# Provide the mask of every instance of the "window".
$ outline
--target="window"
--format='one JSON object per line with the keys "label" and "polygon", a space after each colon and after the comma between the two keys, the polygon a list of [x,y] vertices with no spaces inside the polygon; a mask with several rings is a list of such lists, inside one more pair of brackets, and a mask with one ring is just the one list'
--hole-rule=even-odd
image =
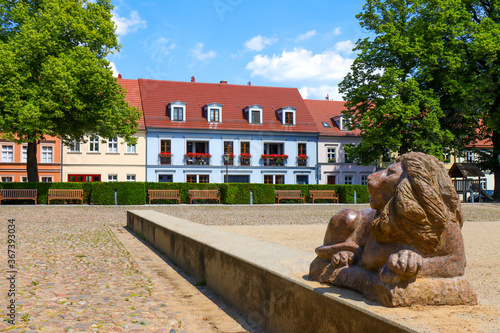
{"label": "window", "polygon": [[248,120],[250,124],[262,124],[263,107],[258,105],[252,105],[244,109],[244,111]]}
{"label": "window", "polygon": [[46,183],[51,183],[52,181],[52,177],[50,176],[43,176],[45,177],[41,177],[41,182]]}
{"label": "window", "polygon": [[112,175],[108,175],[108,182],[117,182],[118,180],[118,178],[116,174],[110,174]]}
{"label": "window", "polygon": [[297,149],[298,155],[298,166],[306,166],[307,164],[307,157],[306,144],[304,143],[298,143]]}
{"label": "window", "polygon": [[327,155],[328,163],[336,163],[336,148],[327,148]]}
{"label": "window", "polygon": [[219,119],[220,109],[216,108],[211,108],[210,111],[210,121],[213,122],[219,122]]}
{"label": "window", "polygon": [[22,146],[22,163],[27,163],[27,151],[28,147],[26,146]]}
{"label": "window", "polygon": [[330,128],[330,125],[326,122],[322,122],[322,125],[326,128]]}
{"label": "window", "polygon": [[362,175],[361,178],[361,185],[367,185],[367,180],[368,176],[366,175]]}
{"label": "window", "polygon": [[210,103],[212,104],[208,104],[203,108],[208,121],[211,122],[221,122],[222,120],[222,107],[223,105],[216,103]]}
{"label": "window", "polygon": [[160,143],[160,164],[171,165],[171,158],[172,160],[171,153],[171,140],[161,140]]}
{"label": "window", "polygon": [[267,184],[284,184],[284,175],[264,175],[264,183]]}
{"label": "window", "polygon": [[53,160],[52,147],[49,147],[45,146],[43,147],[42,148],[42,163],[53,163]]}
{"label": "window", "polygon": [[13,162],[13,146],[2,146],[2,162]]}
{"label": "window", "polygon": [[283,125],[295,125],[296,123],[295,115],[296,113],[296,108],[290,107],[291,106],[288,107],[279,109],[277,112]]}
{"label": "window", "polygon": [[181,107],[174,107],[173,118],[174,121],[182,121],[184,120],[183,113],[183,108]]}
{"label": "window", "polygon": [[191,183],[209,183],[209,175],[187,175],[186,178],[186,182]]}
{"label": "window", "polygon": [[13,177],[7,176],[3,176],[5,177],[1,177],[1,181],[4,182],[13,182]]}
{"label": "window", "polygon": [[328,175],[327,178],[327,184],[331,185],[335,185],[336,183],[336,176],[334,175]]}
{"label": "window", "polygon": [[80,142],[79,142],[75,140],[73,141],[72,141],[68,147],[69,151],[70,152],[77,153],[75,152],[80,152]]}
{"label": "window", "polygon": [[351,122],[349,118],[345,116],[341,116],[340,119],[340,129],[344,131],[352,130],[351,129]]}
{"label": "window", "polygon": [[308,184],[309,177],[306,175],[297,175],[297,184],[301,185],[305,185]]}
{"label": "window", "polygon": [[158,182],[173,182],[173,175],[164,174],[160,174],[158,177]]}
{"label": "window", "polygon": [[353,176],[345,176],[344,179],[344,184],[348,185],[352,185],[353,183]]}
{"label": "window", "polygon": [[347,151],[344,151],[344,163],[353,163],[353,161],[351,157],[349,155]]}
{"label": "window", "polygon": [[251,156],[250,151],[250,142],[240,142],[240,165],[250,165],[250,160]]}
{"label": "window", "polygon": [[135,174],[133,175],[128,175],[130,174],[126,175],[126,181],[133,182],[137,181],[136,180],[136,176]]}
{"label": "window", "polygon": [[136,154],[137,152],[137,145],[135,144],[127,144],[126,153],[129,154]]}
{"label": "window", "polygon": [[223,149],[224,155],[229,154],[229,157],[227,161],[224,158],[224,164],[231,165],[233,165],[234,161],[233,144],[233,142],[231,141],[226,141],[225,140]]}
{"label": "window", "polygon": [[26,176],[22,176],[21,179],[22,182],[28,182],[28,177]]}
{"label": "window", "polygon": [[172,121],[176,121],[181,122],[186,120],[186,106],[187,104],[180,101],[176,101],[176,102],[171,103],[168,105],[168,109],[170,113],[170,117]]}
{"label": "window", "polygon": [[97,182],[101,181],[101,176],[99,175],[91,175],[73,174],[69,174],[68,177],[68,182]]}
{"label": "window", "polygon": [[450,163],[450,156],[451,154],[447,152],[448,153],[444,153],[442,154],[443,156],[443,162],[446,163]]}
{"label": "window", "polygon": [[186,164],[208,165],[210,160],[211,154],[210,156],[208,146],[209,148],[208,142],[198,141],[186,141],[186,152],[185,156],[186,160]]}
{"label": "window", "polygon": [[284,154],[284,143],[264,143],[264,154],[262,155],[263,165],[266,166],[283,166],[288,157],[288,156]]}
{"label": "window", "polygon": [[108,141],[108,153],[118,153],[118,139],[116,138],[109,138]]}
{"label": "window", "polygon": [[474,151],[465,151],[465,163],[475,163],[477,157]]}
{"label": "window", "polygon": [[98,153],[99,151],[99,138],[98,136],[94,136],[89,139],[89,152],[94,153]]}

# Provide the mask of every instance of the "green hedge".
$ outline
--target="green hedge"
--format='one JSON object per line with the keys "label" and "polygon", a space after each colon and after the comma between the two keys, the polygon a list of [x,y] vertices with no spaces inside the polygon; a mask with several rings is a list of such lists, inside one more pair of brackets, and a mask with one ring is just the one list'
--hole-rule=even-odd
{"label": "green hedge", "polygon": [[[37,189],[38,203],[46,205],[49,188],[60,189],[84,189],[84,203],[100,205],[115,205],[115,190],[119,205],[143,205],[148,203],[147,193],[149,189],[179,189],[182,203],[189,203],[189,197],[188,190],[193,189],[218,189],[221,194],[221,203],[228,204],[250,204],[251,191],[253,196],[253,204],[275,204],[275,190],[301,190],[307,202],[311,202],[309,195],[309,190],[335,190],[339,196],[339,203],[354,203],[354,194],[356,194],[356,203],[369,203],[369,194],[365,185],[317,185],[257,184],[240,183],[218,184],[176,183],[142,182],[95,182],[91,183],[0,183],[0,188]],[[169,204],[176,203],[176,200],[155,200],[153,204]],[[332,200],[321,199],[314,202],[332,203]],[[55,200],[50,203],[64,203],[64,200]],[[283,203],[301,202],[298,200],[288,200]]]}

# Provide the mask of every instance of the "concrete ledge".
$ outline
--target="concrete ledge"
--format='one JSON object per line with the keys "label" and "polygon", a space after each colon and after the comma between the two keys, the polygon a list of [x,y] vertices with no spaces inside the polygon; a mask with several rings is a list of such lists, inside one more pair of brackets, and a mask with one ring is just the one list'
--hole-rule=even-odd
{"label": "concrete ledge", "polygon": [[350,291],[321,284],[311,280],[307,275],[310,264],[315,257],[315,253],[308,253],[202,225],[153,211],[127,211],[127,226],[132,230],[166,255],[186,272],[207,283],[208,287],[245,313],[267,331],[275,332],[414,332],[413,330],[388,318],[369,311],[366,301],[358,294]]}

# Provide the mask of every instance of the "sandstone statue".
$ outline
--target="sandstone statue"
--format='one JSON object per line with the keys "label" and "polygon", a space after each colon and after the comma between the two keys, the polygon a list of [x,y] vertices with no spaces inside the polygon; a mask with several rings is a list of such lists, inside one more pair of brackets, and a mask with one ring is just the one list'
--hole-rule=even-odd
{"label": "sandstone statue", "polygon": [[400,156],[393,165],[368,177],[368,188],[371,208],[359,211],[349,209],[343,210],[331,218],[326,231],[323,245],[316,249],[317,258],[310,265],[310,276],[315,280],[359,291],[372,301],[376,301],[388,306],[463,304],[477,304],[477,298],[469,283],[463,276],[466,264],[464,246],[461,230],[464,221],[459,198],[445,167],[437,158],[421,153],[408,153]]}

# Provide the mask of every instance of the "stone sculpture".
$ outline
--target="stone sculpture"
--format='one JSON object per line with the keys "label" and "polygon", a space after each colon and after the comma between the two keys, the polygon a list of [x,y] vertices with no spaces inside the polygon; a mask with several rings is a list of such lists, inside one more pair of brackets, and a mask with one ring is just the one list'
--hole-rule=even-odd
{"label": "stone sculpture", "polygon": [[359,211],[349,209],[343,210],[331,218],[326,231],[323,245],[316,249],[317,258],[310,265],[310,276],[315,280],[359,291],[371,300],[379,302],[387,306],[477,304],[477,298],[469,283],[463,276],[466,264],[463,239],[461,232],[463,221],[460,200],[444,165],[435,157],[421,153],[408,153],[400,156],[393,165],[368,177],[368,190],[371,196],[370,203],[371,208]]}

